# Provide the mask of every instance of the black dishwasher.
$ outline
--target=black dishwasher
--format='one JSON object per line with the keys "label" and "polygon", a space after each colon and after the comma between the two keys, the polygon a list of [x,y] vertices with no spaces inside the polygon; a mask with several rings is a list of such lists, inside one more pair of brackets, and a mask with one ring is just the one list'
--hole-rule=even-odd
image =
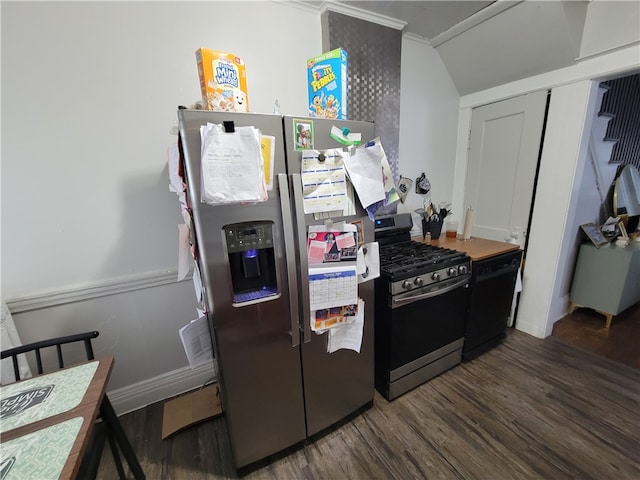
{"label": "black dishwasher", "polygon": [[501,343],[506,336],[506,330],[511,310],[516,280],[522,257],[522,250],[517,250],[472,263],[471,290],[465,324],[465,336],[462,355],[463,361],[471,360]]}

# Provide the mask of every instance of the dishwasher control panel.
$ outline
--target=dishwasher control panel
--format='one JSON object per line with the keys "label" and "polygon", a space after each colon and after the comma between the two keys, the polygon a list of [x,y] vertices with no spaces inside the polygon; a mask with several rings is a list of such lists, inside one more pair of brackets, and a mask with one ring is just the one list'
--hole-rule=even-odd
{"label": "dishwasher control panel", "polygon": [[494,275],[516,270],[520,267],[522,255],[522,250],[517,250],[515,251],[506,253],[501,255],[477,262],[474,262],[474,275],[476,279],[481,278],[494,276]]}

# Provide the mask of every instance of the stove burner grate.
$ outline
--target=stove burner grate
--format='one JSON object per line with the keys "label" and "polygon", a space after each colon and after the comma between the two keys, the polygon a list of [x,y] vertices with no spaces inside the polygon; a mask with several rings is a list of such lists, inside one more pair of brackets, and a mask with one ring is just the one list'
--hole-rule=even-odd
{"label": "stove burner grate", "polygon": [[464,253],[438,246],[420,243],[415,241],[405,242],[385,245],[381,247],[380,255],[381,271],[393,277],[397,275],[406,274],[417,271],[425,272],[442,268],[443,264],[450,265],[459,262],[465,261],[467,257]]}

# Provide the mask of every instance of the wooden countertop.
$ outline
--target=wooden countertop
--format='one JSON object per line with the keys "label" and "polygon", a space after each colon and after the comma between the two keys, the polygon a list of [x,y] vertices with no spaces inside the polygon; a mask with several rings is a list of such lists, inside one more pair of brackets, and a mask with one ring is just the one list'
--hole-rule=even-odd
{"label": "wooden countertop", "polygon": [[[481,260],[505,253],[520,249],[519,245],[473,237],[468,240],[462,240],[458,238],[446,237],[443,232],[439,239],[430,241],[431,245],[436,245],[466,253],[470,256],[472,261],[477,261]],[[414,237],[411,239],[425,244],[421,236],[419,237]]]}

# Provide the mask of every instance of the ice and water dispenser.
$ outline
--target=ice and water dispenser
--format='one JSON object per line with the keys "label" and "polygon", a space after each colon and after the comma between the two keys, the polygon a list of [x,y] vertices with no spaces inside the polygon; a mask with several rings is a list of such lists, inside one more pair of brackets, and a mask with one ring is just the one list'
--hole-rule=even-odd
{"label": "ice and water dispenser", "polygon": [[226,244],[233,289],[233,304],[251,302],[279,294],[276,276],[275,255],[273,241],[273,222],[262,222],[248,223],[241,223],[224,226]]}

